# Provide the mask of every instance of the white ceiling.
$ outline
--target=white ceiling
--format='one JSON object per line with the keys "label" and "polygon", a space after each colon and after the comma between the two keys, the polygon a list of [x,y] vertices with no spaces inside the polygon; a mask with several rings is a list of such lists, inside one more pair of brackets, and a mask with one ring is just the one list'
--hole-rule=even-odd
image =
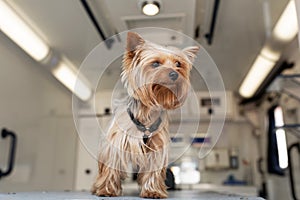
{"label": "white ceiling", "polygon": [[[162,9],[159,15],[152,18],[143,16],[138,6],[138,0],[90,0],[88,2],[97,18],[106,35],[111,35],[128,29],[128,27],[155,26],[171,28],[182,32],[193,37],[196,26],[200,26],[200,36],[197,40],[211,56],[217,65],[224,80],[226,89],[236,91],[243,78],[250,67],[255,57],[265,41],[266,27],[265,28],[263,6],[264,2],[269,2],[270,10],[271,27],[273,26],[288,0],[221,0],[215,30],[213,43],[210,47],[204,38],[204,34],[208,32],[211,18],[213,0],[162,0]],[[48,42],[52,48],[68,57],[76,66],[80,66],[81,63],[91,50],[102,41],[82,6],[80,0],[9,0],[9,2],[43,37]],[[120,69],[120,59],[113,63],[112,67],[106,71],[105,77],[101,81],[101,88],[111,88],[119,77]],[[195,87],[201,89],[198,83]]]}

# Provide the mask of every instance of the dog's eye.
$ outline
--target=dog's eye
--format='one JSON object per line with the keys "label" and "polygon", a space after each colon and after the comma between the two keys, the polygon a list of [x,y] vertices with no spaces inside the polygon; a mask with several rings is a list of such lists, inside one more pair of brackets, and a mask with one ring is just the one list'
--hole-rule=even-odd
{"label": "dog's eye", "polygon": [[152,67],[154,67],[155,68],[160,66],[160,63],[157,61],[156,61],[152,63]]}
{"label": "dog's eye", "polygon": [[181,67],[181,63],[178,61],[175,62],[176,67]]}

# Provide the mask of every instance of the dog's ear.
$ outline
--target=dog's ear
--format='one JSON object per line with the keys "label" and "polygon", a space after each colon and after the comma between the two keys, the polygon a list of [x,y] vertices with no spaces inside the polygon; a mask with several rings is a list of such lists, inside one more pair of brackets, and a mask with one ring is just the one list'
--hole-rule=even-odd
{"label": "dog's ear", "polygon": [[196,55],[198,52],[200,48],[197,46],[189,46],[191,47],[187,47],[182,50],[184,54],[188,57],[191,62],[193,62],[196,57]]}
{"label": "dog's ear", "polygon": [[144,39],[138,34],[134,32],[128,32],[127,35],[127,45],[126,47],[127,51],[133,51],[137,49],[135,48],[139,45],[141,45],[145,43]]}

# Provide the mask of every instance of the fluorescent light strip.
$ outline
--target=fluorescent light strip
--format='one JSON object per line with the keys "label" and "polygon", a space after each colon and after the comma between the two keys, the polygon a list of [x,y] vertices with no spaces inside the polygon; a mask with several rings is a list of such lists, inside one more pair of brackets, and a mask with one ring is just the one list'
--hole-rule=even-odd
{"label": "fluorescent light strip", "polygon": [[[280,168],[284,169],[288,167],[288,157],[286,139],[286,135],[285,130],[280,128],[276,130],[276,138],[277,142],[278,154],[279,164]],[[274,110],[275,126],[276,127],[281,127],[284,125],[283,116],[283,112],[281,107],[279,106]]]}
{"label": "fluorescent light strip", "polygon": [[277,51],[275,51],[269,47],[268,46],[264,46],[261,51],[260,54],[267,59],[275,62],[280,58],[281,52]]}
{"label": "fluorescent light strip", "polygon": [[[261,50],[259,57],[257,57],[255,61],[243,82],[239,89],[239,94],[245,98],[249,98],[253,96],[263,81],[268,75],[280,57],[281,54],[279,46],[277,49],[272,49],[266,46]],[[276,24],[272,34],[275,40],[274,42],[278,41],[289,42],[295,37],[298,31],[297,15],[296,11],[295,2],[294,0],[290,0],[287,5],[280,18]]]}
{"label": "fluorescent light strip", "polygon": [[294,0],[290,0],[287,5],[280,18],[276,24],[274,29],[273,32],[275,38],[277,39],[285,42],[290,41],[295,37],[298,32],[297,14],[296,9],[295,2]]}
{"label": "fluorescent light strip", "polygon": [[287,151],[286,136],[285,131],[282,129],[277,129],[276,132],[276,137],[278,152],[278,156],[279,164],[280,168],[284,169],[288,167],[288,155]]}
{"label": "fluorescent light strip", "polygon": [[48,54],[50,50],[50,49],[46,43],[24,22],[3,0],[0,0],[0,30],[3,32],[12,40],[33,58],[38,61],[40,61],[44,59]]}
{"label": "fluorescent light strip", "polygon": [[243,97],[248,98],[252,97],[263,81],[271,71],[275,64],[276,63],[267,59],[261,55],[259,55],[256,59],[250,70],[247,75],[242,84],[240,87],[239,92]]}
{"label": "fluorescent light strip", "polygon": [[[50,47],[24,22],[12,9],[9,5],[6,4],[4,0],[0,0],[0,30],[4,33],[20,47],[28,54],[37,61],[41,61],[46,58],[50,51]],[[61,62],[52,72],[54,76],[76,95],[79,98],[84,101],[88,100],[91,96],[92,93],[90,88],[79,78],[75,72],[75,68],[70,66],[63,62]]]}
{"label": "fluorescent light strip", "polygon": [[83,80],[81,80],[80,76],[74,71],[73,67],[70,66],[63,62],[61,62],[52,72],[54,76],[70,90],[79,98],[83,101],[87,101],[91,96],[92,95],[92,91],[91,90]]}
{"label": "fluorescent light strip", "polygon": [[282,127],[284,125],[283,116],[282,108],[279,106],[274,110],[275,126],[278,127]]}

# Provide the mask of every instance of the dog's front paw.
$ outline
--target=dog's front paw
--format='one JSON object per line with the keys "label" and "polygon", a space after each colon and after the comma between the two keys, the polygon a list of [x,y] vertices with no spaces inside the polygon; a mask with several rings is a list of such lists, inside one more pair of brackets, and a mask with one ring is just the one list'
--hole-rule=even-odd
{"label": "dog's front paw", "polygon": [[141,192],[140,197],[144,198],[157,199],[167,198],[168,197],[166,193],[165,192],[161,192],[160,194],[160,192],[156,192],[144,191],[145,192]]}
{"label": "dog's front paw", "polygon": [[121,193],[122,192],[118,190],[117,192],[113,190],[108,190],[104,188],[98,188],[94,186],[91,191],[93,195],[95,195],[101,197],[115,197],[120,195]]}
{"label": "dog's front paw", "polygon": [[113,192],[109,192],[105,190],[101,189],[93,189],[92,192],[92,194],[100,197],[114,197],[119,196],[119,195]]}

